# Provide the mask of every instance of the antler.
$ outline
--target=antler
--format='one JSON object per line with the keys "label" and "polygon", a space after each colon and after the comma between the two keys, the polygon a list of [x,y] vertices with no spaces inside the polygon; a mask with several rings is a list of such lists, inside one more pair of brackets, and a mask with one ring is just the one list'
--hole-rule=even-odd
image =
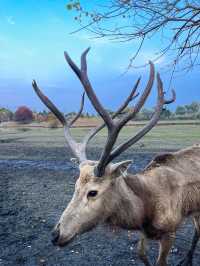
{"label": "antler", "polygon": [[163,85],[159,72],[157,75],[157,86],[158,94],[157,101],[157,105],[155,109],[155,111],[151,119],[148,124],[143,127],[136,135],[114,149],[111,153],[109,158],[109,162],[111,161],[118,156],[124,151],[127,149],[139,140],[153,128],[157,123],[159,119],[163,109],[163,107],[165,104],[169,104],[175,101],[176,99],[176,94],[174,90],[172,90],[172,98],[169,100],[165,100],[164,97]]}
{"label": "antler", "polygon": [[[147,85],[135,106],[123,117],[117,121],[114,121],[113,119],[102,105],[98,99],[96,95],[88,78],[87,71],[87,66],[86,57],[88,53],[90,48],[86,49],[81,56],[81,69],[79,69],[66,52],[64,53],[66,60],[81,82],[86,93],[92,104],[96,110],[102,118],[108,130],[108,135],[106,143],[95,171],[96,176],[102,176],[104,173],[106,165],[117,156],[131,145],[137,141],[142,137],[156,124],[158,120],[164,104],[168,104],[175,100],[175,93],[173,90],[173,99],[169,101],[164,101],[164,93],[162,83],[159,74],[157,76],[158,100],[156,110],[154,115],[148,125],[135,136],[123,144],[116,148],[112,151],[113,147],[116,142],[118,135],[120,131],[127,122],[134,118],[143,106],[151,91],[153,85],[155,74],[154,64],[150,60],[150,74],[149,79]],[[85,142],[88,142],[100,129],[105,125],[101,125],[86,137]],[[138,83],[135,87],[137,88]]]}
{"label": "antler", "polygon": [[99,161],[95,169],[95,175],[100,177],[104,174],[106,165],[116,157],[140,139],[155,126],[155,125],[159,119],[164,104],[169,104],[176,100],[175,90],[172,91],[173,95],[172,99],[168,100],[168,101],[164,99],[163,85],[159,74],[157,74],[157,83],[158,97],[155,112],[148,124],[133,137],[113,150],[114,144],[115,144],[120,131],[127,122],[134,118],[143,106],[151,91],[154,82],[155,74],[154,64],[149,60],[150,70],[149,79],[147,85],[135,106],[130,109],[130,111],[117,121],[114,120],[128,105],[130,101],[137,97],[136,91],[140,81],[140,77],[137,81],[130,94],[113,116],[110,116],[99,100],[94,91],[88,77],[87,70],[87,63],[86,58],[90,48],[88,48],[82,53],[81,60],[81,68],[77,66],[66,52],[64,52],[65,59],[80,80],[87,95],[95,109],[102,118],[104,123],[91,131],[89,133],[84,139],[82,143],[77,143],[71,136],[69,128],[77,119],[80,115],[82,111],[84,103],[84,95],[82,96],[82,100],[80,110],[75,118],[70,122],[68,122],[59,110],[55,106],[41,91],[38,87],[35,81],[33,81],[33,87],[37,94],[43,102],[57,117],[64,126],[66,139],[74,155],[79,158],[79,162],[86,160],[86,147],[89,140],[104,127],[106,126],[108,130],[107,140]]}
{"label": "antler", "polygon": [[73,127],[71,126],[75,123],[82,113],[84,107],[85,93],[86,92],[83,92],[81,100],[80,108],[78,112],[74,118],[72,118],[72,119],[69,123],[69,127]]}
{"label": "antler", "polygon": [[[86,147],[89,140],[95,135],[103,128],[106,127],[104,123],[96,128],[92,129],[89,133],[84,139],[82,143],[79,143],[74,140],[71,135],[70,130],[70,129],[75,122],[80,116],[83,110],[85,97],[85,91],[82,95],[81,101],[80,108],[78,112],[74,118],[70,121],[67,120],[64,116],[57,108],[48,98],[48,97],[44,95],[40,88],[38,86],[35,80],[33,80],[32,85],[36,93],[44,104],[48,107],[61,123],[64,127],[65,137],[68,144],[74,156],[78,158],[79,162],[81,162],[87,160],[86,153]],[[136,91],[140,80],[140,78],[139,78],[130,94],[125,101],[112,117],[113,119],[117,116],[128,106],[129,102],[136,98],[138,96],[138,92],[136,95]]]}
{"label": "antler", "polygon": [[32,85],[36,93],[41,100],[52,112],[58,119],[62,124],[64,128],[65,137],[74,156],[78,158],[80,162],[84,161],[87,159],[86,156],[86,152],[85,145],[81,143],[77,143],[73,138],[71,135],[70,130],[70,126],[77,120],[81,113],[83,108],[84,102],[84,94],[83,94],[81,103],[81,107],[79,112],[74,119],[70,122],[67,121],[65,117],[57,108],[42,92],[39,88],[35,80],[33,80]]}
{"label": "antler", "polygon": [[96,95],[92,87],[88,78],[87,71],[87,65],[86,58],[88,51],[89,53],[90,47],[83,52],[83,53],[81,57],[81,69],[78,68],[76,64],[75,64],[67,53],[68,52],[64,52],[64,55],[66,60],[81,82],[88,97],[96,110],[102,118],[108,127],[108,128],[112,128],[113,126],[113,122],[108,112],[104,108],[101,104]]}
{"label": "antler", "polygon": [[[140,82],[141,78],[138,78],[138,79],[133,88],[130,94],[124,102],[118,109],[118,110],[111,116],[113,120],[115,118],[119,115],[120,115],[129,104],[132,101],[137,97],[138,97],[139,93],[136,93],[136,91]],[[104,123],[102,123],[102,124],[96,127],[92,130],[85,136],[84,141],[87,143],[101,130],[107,125]]]}

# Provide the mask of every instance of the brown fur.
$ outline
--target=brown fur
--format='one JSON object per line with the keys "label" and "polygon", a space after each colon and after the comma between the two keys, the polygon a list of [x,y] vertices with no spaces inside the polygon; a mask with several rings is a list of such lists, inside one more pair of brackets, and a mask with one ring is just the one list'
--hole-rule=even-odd
{"label": "brown fur", "polygon": [[[67,208],[63,213],[58,224],[60,232],[60,236],[58,243],[62,245],[70,241],[74,236],[92,228],[100,222],[104,222],[127,229],[140,230],[147,238],[160,240],[160,250],[157,265],[162,266],[166,266],[166,258],[173,241],[177,229],[186,216],[195,215],[195,225],[199,233],[200,219],[200,145],[196,145],[189,148],[185,149],[169,154],[158,156],[147,166],[145,170],[135,175],[126,174],[126,170],[131,161],[127,161],[108,165],[105,174],[101,179],[94,176],[94,168],[97,162],[91,161],[87,161],[80,166],[80,176],[76,183],[75,192],[73,197]],[[139,246],[144,249],[139,251],[140,257],[146,265],[150,265],[144,252],[146,241],[143,237]],[[96,197],[88,198],[88,191],[95,190],[99,192]]]}
{"label": "brown fur", "polygon": [[[147,218],[151,220],[153,225],[164,231],[175,231],[178,226],[185,216],[187,216],[195,212],[200,212],[200,145],[196,145],[194,146],[174,153],[166,156],[164,160],[158,160],[158,157],[153,160],[150,167],[146,168],[145,171],[137,175],[136,187],[138,188],[138,179],[141,183],[140,186],[144,190],[142,193],[143,201],[145,206],[145,213],[147,214]],[[135,178],[134,176],[128,177],[130,185],[130,178],[132,181],[132,186],[134,188]]]}
{"label": "brown fur", "polygon": [[[114,219],[115,224],[132,229],[140,230],[145,234],[147,238],[160,240],[165,246],[165,241],[163,242],[163,237],[167,235],[173,235],[186,216],[197,214],[197,219],[199,219],[200,213],[200,145],[195,145],[195,146],[170,154],[158,155],[148,166],[144,171],[136,175],[128,174],[126,178],[124,178],[127,187],[131,189],[136,196],[140,198],[143,203],[144,209],[143,219],[141,224],[136,224],[133,216],[131,226],[125,222],[131,220],[130,215],[130,209],[128,201],[121,202],[118,211],[113,215],[115,219],[112,216],[108,222],[112,222]],[[158,262],[158,265],[166,265],[165,259],[161,253],[162,261]],[[168,236],[168,241],[172,242],[171,238]],[[168,244],[166,248],[170,248]],[[165,254],[166,250],[163,251]]]}

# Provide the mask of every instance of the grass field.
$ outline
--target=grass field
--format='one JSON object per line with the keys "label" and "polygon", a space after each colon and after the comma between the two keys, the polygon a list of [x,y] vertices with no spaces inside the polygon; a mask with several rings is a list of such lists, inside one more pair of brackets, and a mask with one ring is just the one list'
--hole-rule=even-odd
{"label": "grass field", "polygon": [[[132,147],[131,150],[143,151],[148,150],[162,150],[177,149],[191,145],[200,142],[200,125],[193,125],[175,124],[173,125],[166,125],[158,126],[153,129],[141,140]],[[42,128],[30,128],[24,125],[24,127],[16,128],[6,128],[0,127],[0,143],[14,143],[23,142],[29,145],[43,146],[47,145],[58,146],[56,147],[63,146],[65,141],[64,139],[63,128],[56,129]],[[134,135],[142,127],[138,126],[126,126],[122,131],[119,137],[118,143],[124,141]],[[105,141],[107,136],[106,130],[104,129],[91,141],[90,145],[93,146],[102,147],[102,145]],[[90,130],[87,128],[72,128],[72,134],[76,139],[81,140],[83,137]]]}

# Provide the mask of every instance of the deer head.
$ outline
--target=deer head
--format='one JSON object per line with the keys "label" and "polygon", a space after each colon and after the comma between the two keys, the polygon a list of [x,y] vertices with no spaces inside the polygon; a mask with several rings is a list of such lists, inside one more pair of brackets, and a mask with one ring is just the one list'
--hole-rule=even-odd
{"label": "deer head", "polygon": [[[80,175],[76,182],[74,195],[62,215],[53,232],[53,243],[61,245],[67,244],[70,241],[78,234],[88,231],[99,223],[106,220],[116,210],[119,203],[119,195],[123,189],[123,177],[126,173],[131,161],[122,161],[115,164],[111,162],[119,155],[140,139],[154,127],[159,119],[164,104],[171,104],[175,99],[175,92],[172,91],[173,95],[172,99],[166,101],[164,97],[163,85],[159,73],[157,73],[157,103],[154,114],[151,119],[137,134],[118,146],[113,148],[121,129],[131,120],[135,118],[136,114],[140,111],[149,95],[153,86],[155,75],[154,63],[149,62],[150,68],[150,74],[146,87],[135,105],[123,117],[116,119],[128,105],[130,102],[138,96],[137,89],[140,82],[140,77],[136,82],[130,94],[125,101],[115,113],[112,117],[110,115],[102,105],[96,95],[88,78],[86,56],[89,51],[89,47],[81,56],[81,67],[79,68],[65,51],[64,55],[67,62],[79,79],[83,86],[84,90],[95,109],[104,121],[103,124],[91,130],[85,137],[81,143],[76,142],[71,135],[70,128],[79,117],[83,109],[85,95],[83,93],[80,110],[73,120],[69,121],[64,116],[57,108],[42,92],[34,80],[32,85],[35,91],[44,104],[50,109],[64,126],[64,131],[67,142],[72,153],[79,161]],[[86,154],[86,147],[89,141],[106,125],[108,132],[107,139],[99,160],[95,161],[88,160]],[[121,185],[119,191],[119,181]]]}

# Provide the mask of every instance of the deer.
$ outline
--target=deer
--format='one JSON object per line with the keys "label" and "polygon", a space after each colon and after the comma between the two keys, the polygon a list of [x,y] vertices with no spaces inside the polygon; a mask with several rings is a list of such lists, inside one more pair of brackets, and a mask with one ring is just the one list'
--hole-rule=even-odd
{"label": "deer", "polygon": [[[164,106],[173,103],[176,99],[176,94],[173,89],[171,99],[166,100],[162,82],[159,72],[155,73],[155,67],[153,62],[149,61],[150,74],[146,86],[140,96],[137,90],[142,77],[138,78],[130,94],[123,103],[112,116],[106,110],[97,96],[89,79],[87,68],[87,55],[90,47],[81,54],[80,67],[71,59],[68,53],[64,52],[65,59],[82,84],[84,91],[79,112],[72,120],[67,119],[49,98],[45,95],[33,79],[32,85],[34,90],[40,99],[58,119],[64,127],[64,133],[69,149],[78,162],[80,174],[76,181],[73,197],[59,219],[52,232],[52,241],[54,245],[64,246],[71,242],[78,235],[85,233],[101,223],[140,232],[141,237],[138,243],[138,255],[144,265],[148,266],[152,265],[148,258],[147,253],[148,240],[153,239],[159,241],[159,254],[156,261],[157,266],[166,266],[168,262],[168,255],[176,236],[176,231],[187,217],[193,217],[195,231],[191,247],[186,256],[178,265],[192,265],[193,254],[200,236],[200,144],[174,152],[157,155],[144,169],[135,174],[131,174],[128,170],[133,160],[112,162],[122,153],[145,136],[158,122]],[[145,126],[127,140],[116,147],[115,143],[121,130],[130,120],[134,119],[145,103],[152,90],[156,78],[157,101],[154,113]],[[85,93],[96,111],[103,120],[102,124],[91,129],[81,142],[77,142],[73,137],[70,130],[73,124],[79,117],[83,109]],[[92,160],[87,157],[86,149],[90,140],[105,126],[107,130],[107,138],[101,154],[99,160]],[[138,96],[138,100],[130,107],[128,112],[122,113],[128,104]]]}

